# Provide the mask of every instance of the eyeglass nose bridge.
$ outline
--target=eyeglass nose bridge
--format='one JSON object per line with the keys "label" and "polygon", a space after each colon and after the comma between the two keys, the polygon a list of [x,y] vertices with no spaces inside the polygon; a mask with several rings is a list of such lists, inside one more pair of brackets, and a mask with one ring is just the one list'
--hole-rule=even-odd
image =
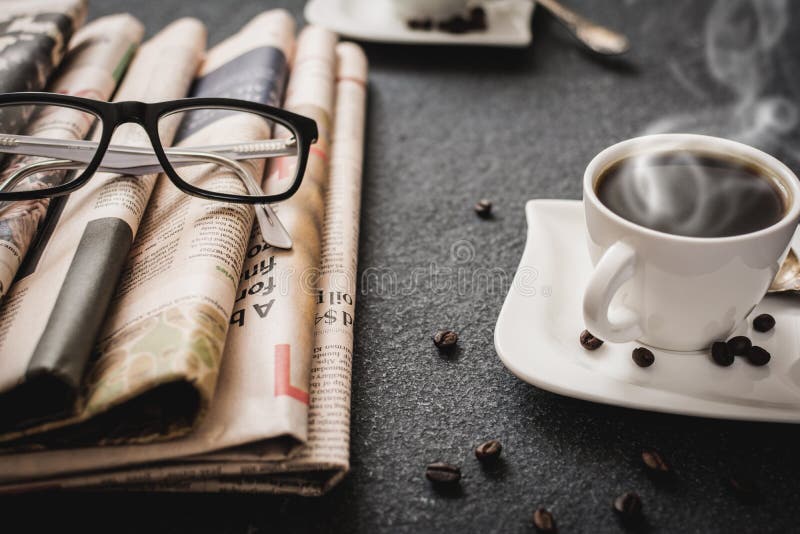
{"label": "eyeglass nose bridge", "polygon": [[147,106],[145,103],[138,101],[124,101],[120,102],[114,103],[114,108],[116,112],[116,126],[126,123],[136,123],[144,126],[146,114]]}

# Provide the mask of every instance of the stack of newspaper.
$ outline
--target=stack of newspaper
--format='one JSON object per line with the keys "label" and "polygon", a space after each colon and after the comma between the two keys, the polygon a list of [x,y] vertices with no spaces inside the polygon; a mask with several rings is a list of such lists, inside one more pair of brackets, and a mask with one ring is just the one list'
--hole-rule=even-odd
{"label": "stack of newspaper", "polygon": [[[4,3],[0,21],[0,91],[45,90],[94,98],[153,102],[189,96],[231,97],[278,105],[316,120],[319,131],[301,188],[293,197],[272,206],[296,241],[291,251],[270,248],[253,228],[253,208],[185,196],[164,175],[132,176],[100,173],[70,197],[11,203],[0,212],[0,492],[93,487],[142,490],[291,492],[312,495],[323,493],[344,476],[349,467],[349,409],[367,64],[361,49],[320,28],[306,27],[297,36],[293,18],[282,9],[264,12],[216,47],[206,51],[204,24],[194,19],[176,20],[142,44],[143,25],[126,13],[83,24],[87,8],[83,0],[21,0]],[[24,126],[29,136],[48,127],[48,137],[83,138],[92,133],[73,124],[57,126],[52,122]],[[112,143],[150,146],[144,131],[134,124],[116,130]],[[229,137],[222,121],[202,127],[202,136]],[[0,161],[0,179],[24,162],[24,155]],[[182,131],[160,132],[162,142],[181,143]],[[265,170],[266,176],[288,171],[277,166]],[[238,286],[228,275],[237,272]]]}

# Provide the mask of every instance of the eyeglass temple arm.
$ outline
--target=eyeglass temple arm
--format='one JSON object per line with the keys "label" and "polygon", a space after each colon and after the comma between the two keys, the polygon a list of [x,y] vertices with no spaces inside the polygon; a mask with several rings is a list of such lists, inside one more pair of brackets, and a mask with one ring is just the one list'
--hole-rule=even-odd
{"label": "eyeglass temple arm", "polygon": [[[271,246],[283,249],[291,249],[293,245],[292,238],[272,208],[269,204],[258,204],[253,207],[265,243]],[[198,152],[194,150],[174,149],[175,155],[194,158],[195,162],[199,160],[220,164],[233,170],[239,177],[251,195],[256,196],[264,195],[261,187],[254,179],[250,173],[236,161],[217,154]]]}
{"label": "eyeglass temple arm", "polygon": [[[165,151],[173,168],[197,163],[197,155],[217,155],[231,161],[289,156],[297,155],[297,140],[293,137],[259,141],[202,146],[189,148],[166,148]],[[94,141],[78,140],[44,139],[31,136],[4,134],[0,136],[0,153],[47,157],[89,164],[97,150],[98,143]],[[162,172],[162,168],[152,148],[115,145],[110,144],[97,171],[136,175],[144,175]]]}
{"label": "eyeglass temple arm", "polygon": [[[265,243],[276,248],[291,249],[293,245],[292,238],[272,208],[269,204],[256,204],[254,207],[257,220]],[[67,170],[80,168],[84,165],[71,160],[61,159],[34,162],[19,168],[6,179],[0,186],[0,192],[10,190],[23,179],[35,173],[56,170]],[[242,167],[238,162],[216,154],[184,151],[175,149],[176,154],[193,158],[192,162],[202,161],[220,164],[233,170],[242,181],[250,194],[255,196],[262,195],[263,191],[247,170]],[[12,202],[0,202],[0,213],[4,210]],[[162,170],[159,165],[158,172]]]}

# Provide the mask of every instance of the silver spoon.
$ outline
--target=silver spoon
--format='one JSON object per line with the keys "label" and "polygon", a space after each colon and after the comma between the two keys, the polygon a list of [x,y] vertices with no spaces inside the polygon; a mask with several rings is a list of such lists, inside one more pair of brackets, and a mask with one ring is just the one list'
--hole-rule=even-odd
{"label": "silver spoon", "polygon": [[558,20],[583,44],[596,53],[604,55],[617,55],[626,52],[629,48],[629,41],[625,36],[587,19],[561,4],[556,0],[537,0],[537,3],[547,10]]}
{"label": "silver spoon", "polygon": [[769,288],[767,292],[772,293],[790,291],[800,291],[800,260],[792,248],[788,254],[775,278]]}

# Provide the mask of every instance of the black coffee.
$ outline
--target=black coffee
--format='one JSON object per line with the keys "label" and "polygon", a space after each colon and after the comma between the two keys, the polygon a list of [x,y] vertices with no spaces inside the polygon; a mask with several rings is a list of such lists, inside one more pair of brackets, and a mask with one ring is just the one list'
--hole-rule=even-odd
{"label": "black coffee", "polygon": [[745,234],[768,227],[779,221],[784,213],[784,203],[774,181],[754,165],[720,156],[682,151],[675,151],[637,156],[620,161],[606,169],[597,181],[596,190],[600,201],[612,211],[625,219],[651,229],[675,235],[698,237],[721,237]]}

